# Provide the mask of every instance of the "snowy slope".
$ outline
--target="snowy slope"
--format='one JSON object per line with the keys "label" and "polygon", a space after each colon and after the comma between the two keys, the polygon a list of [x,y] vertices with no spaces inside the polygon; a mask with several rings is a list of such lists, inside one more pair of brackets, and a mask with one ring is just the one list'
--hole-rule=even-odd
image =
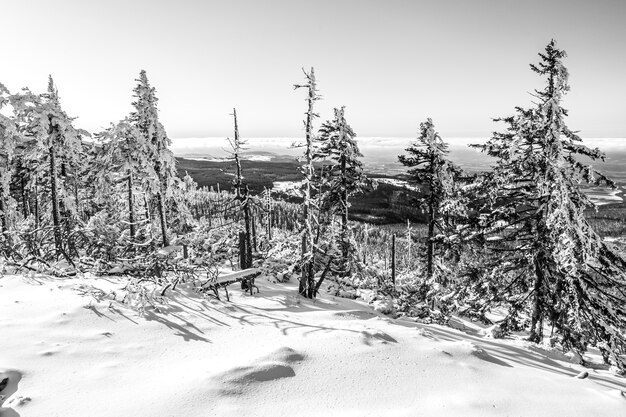
{"label": "snowy slope", "polygon": [[294,284],[269,283],[266,279],[257,279],[261,293],[250,296],[231,286],[231,303],[202,297],[183,285],[168,294],[156,307],[146,307],[143,313],[119,302],[125,281],[115,278],[63,278],[8,276],[0,278],[0,381],[7,375],[10,379],[0,411],[0,416],[188,416],[325,416],[329,415],[372,416],[394,415],[403,416],[626,416],[626,381],[604,371],[588,369],[589,379],[576,379],[582,367],[520,341],[487,339],[470,323],[466,323],[467,333],[440,326],[429,326],[380,316],[362,302],[325,296],[315,302],[297,298]]}

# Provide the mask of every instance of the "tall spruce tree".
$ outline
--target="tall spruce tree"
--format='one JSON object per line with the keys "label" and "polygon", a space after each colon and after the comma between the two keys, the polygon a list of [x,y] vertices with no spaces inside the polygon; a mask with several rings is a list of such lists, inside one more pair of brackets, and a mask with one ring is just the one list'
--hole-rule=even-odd
{"label": "tall spruce tree", "polygon": [[[10,186],[12,175],[12,164],[18,140],[19,134],[14,120],[0,113],[0,222],[1,232],[4,233],[8,231],[8,226],[11,208],[15,204],[10,194]],[[10,102],[10,92],[0,83],[0,110]]]}
{"label": "tall spruce tree", "polygon": [[155,173],[155,177],[146,177],[144,186],[149,192],[155,203],[161,231],[161,242],[163,246],[169,246],[167,219],[167,200],[171,195],[173,184],[176,179],[175,159],[170,149],[171,141],[168,137],[163,126],[159,121],[157,105],[158,100],[155,93],[155,88],[150,86],[145,70],[142,70],[137,80],[138,84],[133,91],[136,101],[132,103],[135,109],[129,117],[130,121],[135,124],[147,144],[147,153]]}
{"label": "tall spruce tree", "polygon": [[448,147],[435,130],[432,120],[428,118],[426,122],[420,123],[420,133],[416,142],[406,149],[407,155],[399,155],[399,161],[404,165],[411,168],[408,172],[412,182],[425,188],[424,196],[417,201],[426,214],[428,230],[426,258],[427,272],[427,280],[433,281],[434,276],[435,238],[437,233],[444,232],[444,218],[441,206],[452,196],[455,178],[461,172],[457,166],[447,159]]}
{"label": "tall spruce tree", "polygon": [[78,191],[83,160],[83,151],[82,138],[90,134],[73,126],[73,120],[62,110],[57,90],[53,80],[49,76],[48,92],[37,96],[26,90],[20,94],[13,96],[11,100],[20,129],[23,133],[26,144],[25,153],[28,160],[38,162],[31,167],[33,180],[38,184],[44,184],[49,191],[48,196],[52,225],[55,253],[57,258],[62,255],[72,264],[70,253],[76,253],[70,234],[72,224],[77,220],[78,206]]}
{"label": "tall spruce tree", "polygon": [[[103,142],[96,170],[98,188],[95,196],[96,200],[111,202],[111,193],[125,195],[127,211],[129,231],[131,239],[136,238],[138,219],[136,208],[138,202],[135,197],[137,193],[150,177],[156,177],[154,166],[149,157],[148,143],[137,127],[126,118],[96,136]],[[115,186],[123,183],[123,187]]]}
{"label": "tall spruce tree", "polygon": [[507,132],[495,134],[482,149],[498,160],[493,172],[485,178],[483,195],[486,203],[471,235],[480,239],[483,249],[490,253],[490,261],[484,263],[485,275],[491,289],[490,302],[507,302],[511,311],[503,324],[515,326],[522,311],[530,311],[530,341],[542,341],[545,320],[552,325],[554,342],[558,341],[564,348],[584,352],[591,343],[600,347],[606,360],[624,370],[626,366],[625,350],[626,306],[626,260],[618,254],[592,230],[584,216],[584,209],[593,205],[579,184],[613,184],[609,180],[578,159],[581,155],[593,160],[605,158],[600,151],[583,145],[580,137],[565,125],[566,110],[560,104],[568,89],[568,72],[562,61],[566,55],[552,40],[540,55],[540,62],[530,68],[546,80],[545,88],[535,91],[538,102],[535,108],[527,109],[517,108],[516,115],[502,119],[508,126]]}
{"label": "tall spruce tree", "polygon": [[324,165],[321,176],[323,192],[321,198],[321,210],[332,213],[338,213],[341,218],[341,226],[338,245],[341,252],[341,259],[339,263],[339,273],[345,275],[349,273],[350,266],[351,248],[348,223],[349,199],[352,195],[365,190],[371,183],[363,172],[363,166],[359,158],[363,157],[358,148],[356,140],[356,135],[346,121],[344,107],[334,110],[334,119],[323,123],[318,133],[319,147],[315,150],[314,158],[332,162]]}

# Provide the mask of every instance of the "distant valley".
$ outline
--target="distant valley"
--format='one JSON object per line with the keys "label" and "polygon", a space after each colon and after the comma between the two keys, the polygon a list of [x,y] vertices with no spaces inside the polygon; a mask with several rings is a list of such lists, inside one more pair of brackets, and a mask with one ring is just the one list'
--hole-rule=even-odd
{"label": "distant valley", "polygon": [[[415,223],[424,221],[422,213],[414,208],[414,193],[408,185],[404,167],[394,160],[390,150],[385,154],[377,154],[378,158],[364,157],[365,172],[372,178],[377,179],[378,186],[375,190],[354,197],[351,209],[351,219],[380,224],[404,223],[408,219]],[[247,151],[242,154],[242,168],[247,184],[253,194],[260,194],[264,189],[272,190],[273,195],[294,202],[300,200],[293,194],[301,178],[296,150],[288,149],[289,154],[284,154],[262,150]],[[224,152],[212,154],[200,152],[189,152],[177,157],[179,175],[183,176],[186,172],[202,187],[211,187],[215,190],[231,190],[235,171],[234,162],[226,156]],[[597,204],[610,204],[612,208],[623,203],[622,193],[626,178],[624,167],[626,163],[626,153],[616,152],[608,158],[607,162],[599,164],[598,168],[614,179],[620,186],[615,190],[604,188],[588,188],[587,192]],[[468,171],[473,172],[487,169],[492,161],[473,150],[458,147],[451,152],[451,158]]]}

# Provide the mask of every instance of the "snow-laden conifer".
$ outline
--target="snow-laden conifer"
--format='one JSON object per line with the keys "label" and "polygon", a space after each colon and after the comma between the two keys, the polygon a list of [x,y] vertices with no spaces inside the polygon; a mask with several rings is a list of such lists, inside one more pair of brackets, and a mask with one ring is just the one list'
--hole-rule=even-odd
{"label": "snow-laden conifer", "polygon": [[511,311],[504,324],[514,328],[525,310],[530,314],[530,341],[540,342],[544,337],[544,324],[550,325],[553,342],[559,342],[564,348],[585,351],[588,346],[594,344],[600,347],[608,361],[626,370],[625,348],[626,310],[626,261],[593,231],[584,216],[584,209],[592,205],[580,184],[613,184],[608,179],[580,160],[581,156],[593,160],[605,158],[599,150],[586,147],[579,136],[565,125],[567,112],[560,104],[568,89],[568,72],[562,61],[566,54],[551,41],[540,55],[540,62],[531,69],[544,78],[546,83],[544,89],[536,91],[537,106],[530,109],[517,108],[516,115],[502,119],[508,126],[506,132],[494,134],[482,150],[499,159],[492,173],[484,179],[483,197],[486,203],[470,236],[479,238],[490,257],[484,264],[486,281],[479,287],[488,290],[489,302],[507,302]]}
{"label": "snow-laden conifer", "polygon": [[363,156],[359,150],[356,140],[356,135],[345,119],[344,108],[334,109],[334,118],[322,124],[318,135],[319,145],[314,154],[314,159],[326,160],[321,175],[322,188],[321,203],[321,210],[335,214],[339,214],[341,218],[341,226],[339,234],[339,244],[341,259],[339,272],[344,275],[349,272],[349,260],[352,250],[350,240],[348,223],[349,199],[352,195],[365,190],[371,183],[363,172],[363,166],[359,158]]}
{"label": "snow-laden conifer", "polygon": [[73,126],[73,119],[62,110],[57,90],[51,76],[49,77],[48,90],[44,94],[36,95],[27,90],[11,97],[11,103],[14,109],[17,122],[24,137],[26,158],[32,162],[32,176],[35,182],[45,184],[50,208],[55,251],[57,256],[63,255],[71,263],[70,252],[76,252],[70,233],[73,222],[77,219],[79,202],[78,193],[82,172],[86,169],[82,138],[90,134]]}
{"label": "snow-laden conifer", "polygon": [[[128,226],[131,239],[135,238],[139,220],[136,206],[141,203],[141,199],[136,198],[137,194],[150,189],[151,179],[157,176],[150,158],[150,152],[148,142],[137,126],[126,118],[97,135],[102,142],[102,146],[96,166],[96,193],[94,197],[97,202],[114,203],[119,200],[126,201],[126,210],[128,214]],[[111,195],[122,195],[126,198],[112,199]],[[114,211],[125,210],[121,207],[113,207]]]}
{"label": "snow-laden conifer", "polygon": [[169,240],[167,222],[167,201],[170,197],[173,189],[173,183],[177,180],[174,155],[169,148],[171,142],[158,118],[157,99],[154,87],[150,85],[145,70],[142,70],[137,80],[138,84],[133,90],[135,99],[133,103],[134,110],[130,115],[129,120],[136,126],[146,143],[147,158],[151,161],[152,168],[156,174],[154,177],[146,176],[144,185],[151,195],[149,196],[155,200],[157,213],[161,230],[161,237],[163,246],[169,246]]}
{"label": "snow-laden conifer", "polygon": [[455,178],[461,170],[448,159],[448,146],[435,130],[433,121],[429,118],[424,122],[420,124],[420,133],[416,142],[406,149],[407,155],[399,155],[399,161],[409,168],[410,181],[422,187],[425,195],[418,200],[420,208],[426,212],[428,229],[426,260],[428,281],[433,281],[434,275],[436,235],[445,231],[444,218],[444,204],[447,208],[451,207],[450,201],[454,195]]}
{"label": "snow-laden conifer", "polygon": [[[9,191],[12,174],[12,165],[19,134],[14,120],[0,113],[0,226],[3,233],[8,231],[8,226],[11,208],[16,205],[12,198]],[[10,92],[0,83],[0,110],[10,103]]]}

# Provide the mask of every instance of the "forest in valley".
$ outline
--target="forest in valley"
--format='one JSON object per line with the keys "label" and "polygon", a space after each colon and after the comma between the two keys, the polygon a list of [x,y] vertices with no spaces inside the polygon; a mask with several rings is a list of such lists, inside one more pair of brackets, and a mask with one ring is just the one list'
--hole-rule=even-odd
{"label": "forest in valley", "polygon": [[[561,104],[570,88],[564,53],[552,40],[529,67],[544,83],[533,95],[533,106],[510,109],[511,114],[495,119],[497,129],[485,144],[475,146],[496,160],[491,170],[478,174],[465,172],[449,158],[446,141],[437,132],[434,121],[428,118],[419,123],[418,137],[408,149],[398,149],[398,157],[416,191],[408,192],[407,209],[425,223],[408,222],[392,228],[351,220],[352,203],[359,194],[375,192],[378,184],[365,174],[355,132],[348,122],[349,111],[339,105],[329,119],[321,122],[315,108],[321,92],[312,67],[295,86],[294,99],[303,99],[304,130],[298,171],[292,174],[302,182],[297,200],[280,198],[268,189],[252,189],[241,156],[247,143],[240,135],[236,109],[232,109],[233,135],[229,140],[231,185],[228,191],[198,186],[190,174],[180,175],[166,130],[159,120],[157,93],[142,70],[132,93],[133,112],[101,132],[88,132],[75,127],[75,119],[62,109],[62,97],[51,76],[45,93],[35,93],[26,88],[12,93],[0,83],[0,249],[3,274],[48,274],[64,278],[88,272],[98,276],[116,275],[129,278],[122,301],[141,307],[169,294],[180,283],[192,283],[196,291],[216,298],[230,283],[255,294],[254,276],[298,283],[298,295],[311,300],[328,294],[355,299],[361,289],[373,290],[381,311],[394,317],[410,317],[422,322],[446,324],[453,313],[491,324],[493,337],[502,338],[514,332],[527,331],[527,340],[582,354],[592,347],[599,348],[605,362],[622,375],[626,370],[626,259],[619,242],[608,242],[589,219],[593,204],[580,185],[615,187],[613,181],[584,161],[604,160],[602,150],[589,148],[566,122],[568,112]],[[241,272],[224,281],[219,278],[224,265]]]}

